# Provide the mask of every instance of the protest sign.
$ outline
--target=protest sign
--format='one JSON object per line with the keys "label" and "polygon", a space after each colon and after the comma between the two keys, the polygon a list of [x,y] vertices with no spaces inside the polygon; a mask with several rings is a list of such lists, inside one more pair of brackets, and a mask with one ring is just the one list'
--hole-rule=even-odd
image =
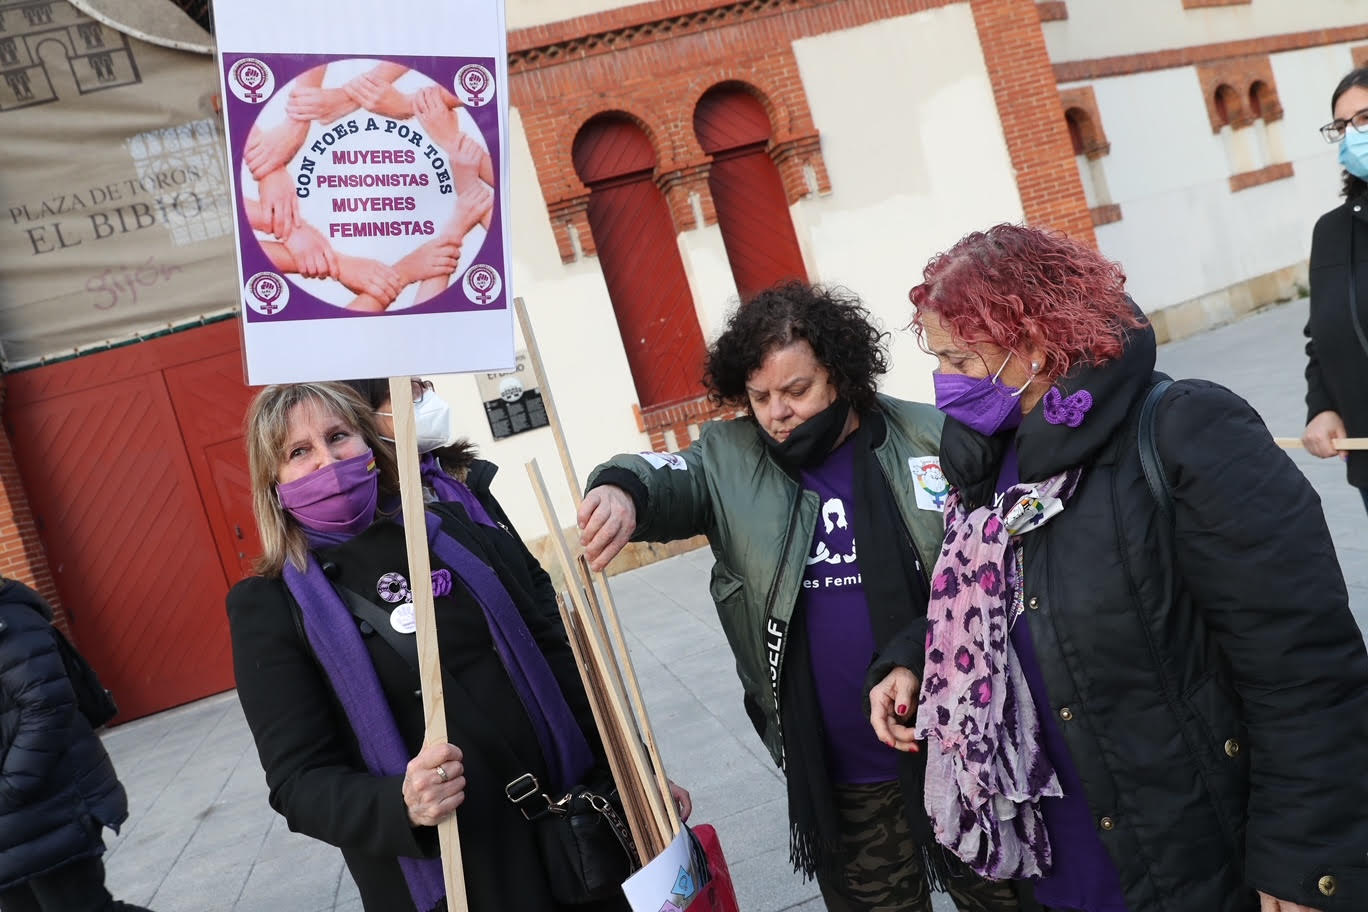
{"label": "protest sign", "polygon": [[247,370],[250,383],[502,370],[513,366],[507,238],[507,118],[505,38],[502,4],[465,1],[436,5],[400,0],[380,9],[364,4],[331,5],[323,18],[313,4],[247,0],[216,12],[233,193]]}

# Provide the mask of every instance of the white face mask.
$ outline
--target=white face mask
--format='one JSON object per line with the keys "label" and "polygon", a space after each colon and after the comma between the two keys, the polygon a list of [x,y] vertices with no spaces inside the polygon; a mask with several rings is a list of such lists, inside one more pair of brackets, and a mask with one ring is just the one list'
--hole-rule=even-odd
{"label": "white face mask", "polygon": [[[450,441],[450,408],[448,403],[433,391],[427,389],[421,398],[414,403],[417,449],[420,454],[424,454],[447,445]],[[392,416],[391,412],[376,412],[379,414]]]}

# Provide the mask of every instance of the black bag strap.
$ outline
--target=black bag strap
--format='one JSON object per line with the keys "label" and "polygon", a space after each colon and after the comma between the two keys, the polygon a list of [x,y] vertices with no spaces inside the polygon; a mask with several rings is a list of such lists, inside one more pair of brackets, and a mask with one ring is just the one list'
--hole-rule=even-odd
{"label": "black bag strap", "polygon": [[1174,500],[1158,449],[1155,428],[1155,414],[1158,404],[1175,381],[1166,378],[1154,384],[1150,389],[1141,407],[1137,435],[1138,446],[1141,465],[1147,483],[1162,515],[1171,523],[1174,517]]}
{"label": "black bag strap", "polygon": [[[492,726],[489,731],[488,745],[493,749],[495,765],[506,784],[505,791],[509,801],[524,811],[524,816],[533,819],[552,805],[552,797],[545,795],[536,777],[527,771],[527,765],[518,759],[505,738]],[[391,624],[389,612],[352,590],[334,581],[332,584],[354,617],[374,630],[411,667],[415,674],[419,674],[419,663],[415,635],[399,633]],[[468,706],[480,705],[453,676],[443,669],[443,688],[448,699],[455,699]],[[537,798],[545,799],[539,806]]]}
{"label": "black bag strap", "polygon": [[341,597],[354,617],[371,627],[402,657],[415,673],[419,673],[419,661],[415,635],[399,633],[391,624],[389,613],[366,598],[344,586],[333,581],[333,588]]}

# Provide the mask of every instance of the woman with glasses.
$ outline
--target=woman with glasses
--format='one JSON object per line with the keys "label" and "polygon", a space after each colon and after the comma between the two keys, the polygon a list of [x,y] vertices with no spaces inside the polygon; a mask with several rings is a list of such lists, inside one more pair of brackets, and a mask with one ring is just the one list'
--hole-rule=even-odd
{"label": "woman with glasses", "polygon": [[[871,694],[872,725],[899,745],[924,739],[926,808],[939,842],[989,879],[1031,878],[1035,900],[1053,912],[1363,912],[1368,903],[1368,660],[1317,495],[1248,404],[1221,386],[1195,379],[1160,386],[1154,331],[1126,292],[1124,271],[1090,246],[1032,226],[1000,225],[969,235],[930,262],[911,294],[916,334],[940,363],[934,379],[937,405],[946,413],[938,461],[947,482],[945,541],[931,576],[927,618],[884,648],[870,671],[887,675]],[[920,694],[913,723],[900,722],[886,695],[899,691]]]}
{"label": "woman with glasses", "polygon": [[[1334,442],[1339,438],[1368,436],[1368,305],[1363,304],[1368,278],[1357,265],[1368,258],[1368,68],[1357,68],[1344,77],[1331,95],[1333,120],[1320,129],[1327,141],[1339,143],[1339,160],[1343,168],[1343,204],[1321,216],[1314,229],[1310,262],[1310,311],[1306,330],[1308,423],[1303,435],[1304,446],[1314,455],[1324,459],[1339,454]],[[1368,451],[1346,451],[1348,481],[1360,491],[1368,508]]]}

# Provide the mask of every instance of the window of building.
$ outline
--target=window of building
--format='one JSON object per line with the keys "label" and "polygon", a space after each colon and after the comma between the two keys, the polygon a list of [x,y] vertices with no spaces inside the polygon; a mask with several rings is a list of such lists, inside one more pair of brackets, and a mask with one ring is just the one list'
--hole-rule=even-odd
{"label": "window of building", "polygon": [[655,181],[656,151],[644,131],[626,116],[607,115],[594,118],[582,127],[573,142],[572,157],[577,174],[590,191],[587,206],[587,218],[642,410],[698,397],[700,393],[704,345],[668,205]]}
{"label": "window of building", "polygon": [[779,170],[771,157],[769,146],[773,131],[769,116],[762,102],[744,86],[729,83],[707,91],[694,111],[694,131],[701,147],[710,158],[709,188],[737,291],[743,300],[784,279],[806,279],[806,272]]}
{"label": "window of building", "polygon": [[1109,155],[1110,145],[1103,131],[1095,97],[1091,86],[1062,90],[1060,94],[1068,130],[1079,174],[1094,226],[1109,224],[1121,220],[1121,207],[1113,201],[1107,180],[1104,160]]}
{"label": "window of building", "polygon": [[1293,175],[1293,165],[1287,158],[1282,132],[1283,109],[1279,101],[1270,58],[1265,55],[1229,59],[1196,66],[1199,82],[1202,86],[1213,131],[1219,138],[1228,163],[1230,191],[1238,192]]}

